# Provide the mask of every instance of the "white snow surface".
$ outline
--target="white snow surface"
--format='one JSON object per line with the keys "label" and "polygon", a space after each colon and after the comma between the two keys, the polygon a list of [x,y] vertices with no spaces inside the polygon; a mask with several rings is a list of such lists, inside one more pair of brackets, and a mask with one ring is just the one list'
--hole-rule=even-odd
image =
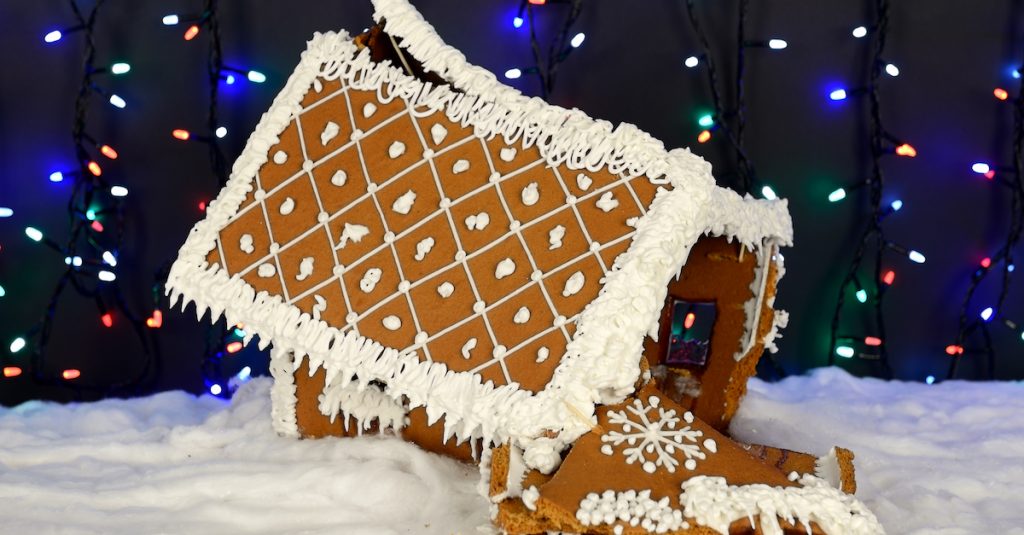
{"label": "white snow surface", "polygon": [[[478,471],[393,438],[297,440],[275,436],[270,426],[269,378],[258,378],[243,386],[231,403],[172,391],[134,400],[108,400],[86,404],[29,403],[0,411],[0,533],[451,533],[474,534],[488,522],[487,503],[476,494]],[[1024,534],[1024,386],[1020,383],[983,383],[953,382],[931,385],[854,378],[839,369],[824,369],[772,384],[752,379],[749,393],[731,428],[736,438],[824,455],[835,444],[855,451],[859,496],[877,515],[890,534]]]}

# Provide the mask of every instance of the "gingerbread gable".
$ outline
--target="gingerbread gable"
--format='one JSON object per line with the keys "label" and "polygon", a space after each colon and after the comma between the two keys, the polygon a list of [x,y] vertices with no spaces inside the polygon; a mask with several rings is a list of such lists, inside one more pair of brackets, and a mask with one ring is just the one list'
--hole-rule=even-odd
{"label": "gingerbread gable", "polygon": [[669,281],[678,275],[693,244],[704,234],[729,237],[756,251],[791,243],[791,225],[784,201],[752,200],[715,186],[709,164],[685,149],[665,150],[663,144],[630,124],[614,125],[519,94],[446,44],[405,0],[375,0],[376,17],[404,54],[447,83],[434,85],[410,74],[409,66],[375,61],[344,32],[315,35],[286,85],[251,136],[225,187],[185,242],[167,280],[173,303],[195,301],[198,314],[247,324],[246,332],[294,359],[275,362],[275,424],[280,432],[295,434],[294,405],[294,388],[287,377],[302,365],[311,373],[326,370],[325,406],[332,391],[349,400],[373,381],[387,385],[375,405],[424,406],[432,422],[444,415],[445,434],[497,443],[513,439],[532,468],[549,465],[563,448],[588,431],[597,405],[620,402],[636,385],[645,335],[656,336]]}

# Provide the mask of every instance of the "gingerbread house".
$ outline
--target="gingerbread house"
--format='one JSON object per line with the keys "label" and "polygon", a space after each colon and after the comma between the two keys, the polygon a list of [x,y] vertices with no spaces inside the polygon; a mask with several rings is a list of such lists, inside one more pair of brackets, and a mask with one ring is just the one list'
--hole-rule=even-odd
{"label": "gingerbread house", "polygon": [[[226,186],[184,243],[167,282],[173,301],[195,302],[198,314],[245,323],[247,334],[272,347],[273,423],[281,434],[309,437],[387,431],[458,459],[479,459],[496,521],[508,533],[649,531],[700,533],[750,519],[751,529],[830,528],[844,515],[873,529],[873,517],[840,489],[852,490],[852,464],[844,449],[822,459],[732,442],[723,434],[763,350],[771,347],[787,316],[772,309],[776,285],[784,271],[779,247],[791,244],[791,225],[785,201],[753,200],[714,185],[710,165],[685,149],[666,150],[662,143],[629,124],[614,125],[522,95],[445,43],[406,0],[375,0],[376,27],[354,38],[343,32],[314,35],[290,79],[250,138]],[[646,492],[673,521],[661,524],[646,516],[585,515],[580,508],[643,507],[612,492],[613,505],[581,496],[632,483],[595,482],[585,468],[593,456],[624,461],[669,494]],[[676,445],[635,447],[630,418],[649,422],[658,413]],[[728,511],[688,505],[717,496],[744,494]],[[808,505],[810,496],[826,501],[830,518]],[[769,500],[784,520],[763,507]],[[772,455],[783,460],[762,469]]]}

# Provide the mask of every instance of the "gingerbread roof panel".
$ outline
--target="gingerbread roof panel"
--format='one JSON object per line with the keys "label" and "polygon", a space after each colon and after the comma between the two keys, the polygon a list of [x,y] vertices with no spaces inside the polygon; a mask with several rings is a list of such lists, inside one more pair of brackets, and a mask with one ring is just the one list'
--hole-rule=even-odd
{"label": "gingerbread roof panel", "polygon": [[685,149],[665,150],[662,143],[630,125],[617,126],[519,94],[445,44],[405,0],[377,0],[375,16],[399,45],[397,51],[446,83],[426,83],[402,65],[377,61],[345,32],[315,35],[286,85],[253,133],[224,190],[191,232],[170,273],[168,291],[233,322],[243,321],[262,341],[310,360],[310,370],[327,367],[329,376],[387,383],[387,393],[445,417],[446,430],[462,439],[515,440],[534,467],[588,430],[597,403],[620,402],[637,380],[644,336],[656,327],[669,280],[678,274],[692,245],[705,233],[734,237],[753,249],[768,241],[788,244],[792,236],[785,202],[754,201],[715,187],[708,164]]}

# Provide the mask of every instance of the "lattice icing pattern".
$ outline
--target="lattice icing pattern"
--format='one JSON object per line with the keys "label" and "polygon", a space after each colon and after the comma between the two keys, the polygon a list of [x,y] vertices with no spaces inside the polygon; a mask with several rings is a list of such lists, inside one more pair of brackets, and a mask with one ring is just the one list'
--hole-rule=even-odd
{"label": "lattice icing pattern", "polygon": [[405,352],[417,351],[424,360],[444,362],[451,370],[473,372],[498,385],[516,383],[535,390],[545,385],[574,333],[574,319],[597,294],[603,277],[636,232],[632,225],[651,203],[658,187],[644,177],[625,178],[603,171],[583,173],[547,164],[535,148],[507,144],[500,138],[486,140],[440,114],[416,112],[399,97],[384,105],[375,94],[332,83],[305,96],[308,104],[295,114],[255,178],[254,193],[219,233],[218,250],[210,258],[258,289],[265,290],[343,330],[351,330]]}

